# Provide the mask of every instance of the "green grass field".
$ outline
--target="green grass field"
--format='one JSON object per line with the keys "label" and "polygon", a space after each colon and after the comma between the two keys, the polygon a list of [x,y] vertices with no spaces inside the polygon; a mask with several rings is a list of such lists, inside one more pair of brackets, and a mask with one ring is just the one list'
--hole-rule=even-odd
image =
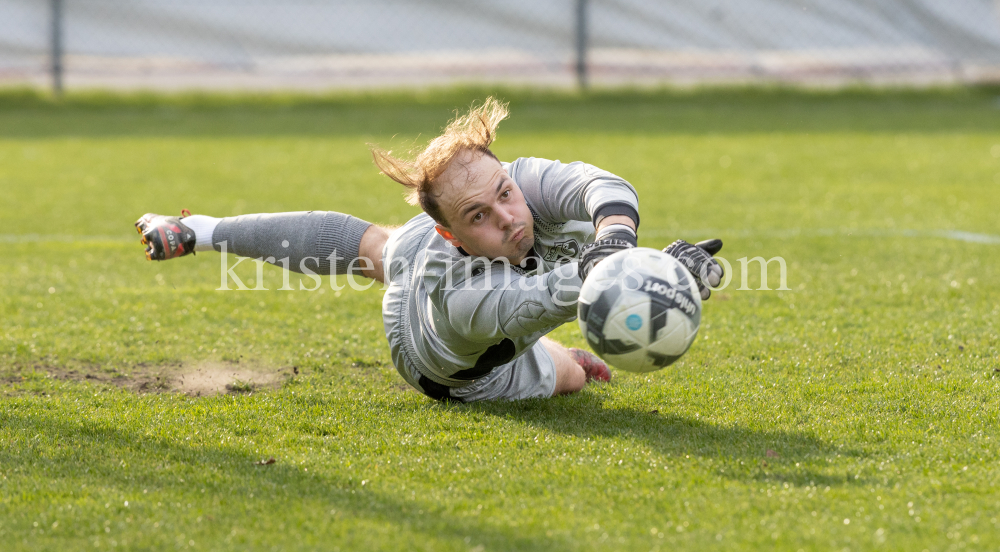
{"label": "green grass field", "polygon": [[[495,150],[502,159],[530,156],[586,161],[626,177],[641,192],[641,245],[661,247],[676,239],[722,238],[736,277],[706,304],[698,342],[678,364],[648,376],[617,372],[615,380],[568,397],[512,403],[444,405],[408,389],[391,365],[380,319],[381,291],[280,291],[282,272],[267,266],[264,291],[219,292],[220,256],[208,253],[156,265],[145,261],[132,222],[145,212],[231,214],[310,209],[342,210],[379,223],[401,224],[417,212],[371,164],[366,142],[403,147],[430,136],[483,91],[317,98],[74,96],[58,105],[24,92],[0,95],[0,472],[0,548],[6,551],[107,549],[294,550],[983,550],[1000,549],[1000,213],[1000,106],[991,90],[833,94],[766,91],[569,95],[508,92],[513,117],[502,125]],[[742,274],[737,258],[759,256],[786,259],[789,291],[737,290]],[[271,382],[235,381],[231,392],[211,397],[159,391],[209,370],[273,375]],[[584,344],[574,323],[553,335],[568,345]],[[756,265],[751,265],[750,288],[760,286]],[[779,287],[774,263],[769,287]]]}

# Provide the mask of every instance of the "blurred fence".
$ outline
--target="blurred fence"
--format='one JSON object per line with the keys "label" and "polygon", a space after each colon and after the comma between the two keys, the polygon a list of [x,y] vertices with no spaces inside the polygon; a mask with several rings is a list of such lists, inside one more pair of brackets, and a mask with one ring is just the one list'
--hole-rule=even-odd
{"label": "blurred fence", "polygon": [[738,82],[786,82],[811,84],[984,82],[1000,80],[1000,18],[997,4],[987,0],[505,0],[45,0],[0,0],[0,85],[31,83],[40,86],[170,89],[312,89],[422,86],[455,83],[497,83],[552,86]]}

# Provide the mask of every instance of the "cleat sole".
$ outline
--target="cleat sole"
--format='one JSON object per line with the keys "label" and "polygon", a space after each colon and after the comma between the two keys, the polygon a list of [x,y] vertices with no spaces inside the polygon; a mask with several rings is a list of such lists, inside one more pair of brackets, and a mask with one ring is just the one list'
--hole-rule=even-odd
{"label": "cleat sole", "polygon": [[[140,237],[140,242],[144,247],[144,255],[147,260],[160,261],[168,260],[194,253],[194,234],[175,217],[166,217],[148,213],[138,219],[134,225]],[[190,216],[190,212],[185,210],[181,218]]]}

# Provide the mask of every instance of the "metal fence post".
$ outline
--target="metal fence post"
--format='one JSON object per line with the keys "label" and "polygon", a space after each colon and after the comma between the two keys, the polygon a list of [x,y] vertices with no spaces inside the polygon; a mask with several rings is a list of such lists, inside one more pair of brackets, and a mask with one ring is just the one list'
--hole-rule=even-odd
{"label": "metal fence post", "polygon": [[580,89],[586,89],[588,85],[587,48],[588,50],[587,23],[587,16],[588,0],[576,0],[575,29],[576,37],[576,71],[577,81]]}
{"label": "metal fence post", "polygon": [[51,32],[50,53],[51,71],[53,94],[58,97],[62,95],[63,89],[63,0],[50,0]]}

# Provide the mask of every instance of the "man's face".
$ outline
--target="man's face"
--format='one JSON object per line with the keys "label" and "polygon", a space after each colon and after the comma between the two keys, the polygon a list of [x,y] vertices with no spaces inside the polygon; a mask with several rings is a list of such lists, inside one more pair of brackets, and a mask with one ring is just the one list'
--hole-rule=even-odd
{"label": "man's face", "polygon": [[434,183],[434,191],[448,226],[438,225],[438,232],[456,247],[461,247],[471,255],[496,259],[505,258],[512,264],[520,264],[534,244],[532,215],[520,190],[497,160],[480,152],[464,151],[457,155],[448,168]]}

